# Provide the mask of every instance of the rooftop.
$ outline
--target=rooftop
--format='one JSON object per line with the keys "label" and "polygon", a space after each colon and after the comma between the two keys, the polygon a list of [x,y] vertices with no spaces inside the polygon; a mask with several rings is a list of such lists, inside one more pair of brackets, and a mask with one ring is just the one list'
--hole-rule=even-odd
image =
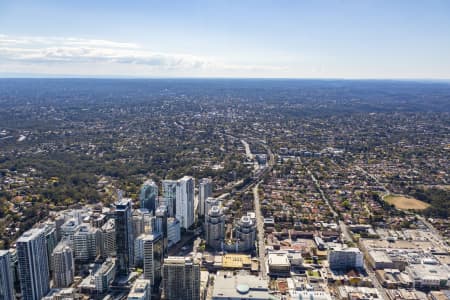
{"label": "rooftop", "polygon": [[44,234],[44,230],[40,228],[33,228],[25,232],[21,235],[17,241],[18,243],[23,242],[28,242],[35,239],[39,237],[39,235]]}
{"label": "rooftop", "polygon": [[244,274],[240,274],[234,275],[231,273],[225,272],[218,272],[214,285],[213,294],[212,299],[226,299],[230,298],[247,299],[270,299],[271,295],[269,294],[268,283],[267,281],[259,277],[251,275]]}
{"label": "rooftop", "polygon": [[140,299],[147,293],[149,292],[150,286],[150,280],[142,279],[137,279],[135,283],[132,287],[129,293],[128,298],[129,299],[134,299],[132,298]]}

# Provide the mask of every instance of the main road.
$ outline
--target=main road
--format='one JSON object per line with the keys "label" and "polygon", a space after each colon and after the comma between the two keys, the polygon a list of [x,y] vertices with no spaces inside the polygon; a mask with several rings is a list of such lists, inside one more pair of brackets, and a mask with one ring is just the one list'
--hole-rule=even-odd
{"label": "main road", "polygon": [[[318,181],[310,170],[310,169],[305,166],[307,172],[310,176],[321,196],[321,197],[326,203],[332,212],[334,217],[338,222],[340,229],[342,235],[345,240],[352,242],[353,240],[349,232],[348,226],[341,220],[338,214],[331,205],[328,199],[322,189],[319,181]],[[389,299],[384,289],[381,285],[378,279],[375,275],[375,273],[365,260],[364,265],[368,275],[372,282],[374,287],[376,288],[382,298],[386,300]],[[361,169],[364,172],[375,180],[377,181],[377,179]],[[300,163],[301,161],[299,157]]]}
{"label": "main road", "polygon": [[263,218],[261,214],[259,195],[258,193],[259,183],[257,183],[253,188],[254,201],[254,205],[256,221],[258,252],[259,261],[261,276],[266,279],[267,273],[265,259],[265,242],[264,231]]}
{"label": "main road", "polygon": [[[268,162],[265,168],[255,174],[252,178],[250,182],[232,193],[233,194],[240,193],[244,193],[253,188],[254,204],[254,208],[256,221],[258,258],[260,267],[260,273],[262,278],[267,278],[267,273],[265,259],[265,243],[264,226],[263,217],[261,213],[260,201],[258,191],[260,183],[262,182],[265,175],[271,172],[275,163],[275,157],[269,146],[268,146],[264,140],[252,139],[252,141],[260,144],[267,151],[268,157]],[[240,139],[245,148],[247,157],[255,161],[255,156],[251,151],[248,142],[243,139]],[[238,138],[233,136],[227,135],[233,138],[238,139]]]}

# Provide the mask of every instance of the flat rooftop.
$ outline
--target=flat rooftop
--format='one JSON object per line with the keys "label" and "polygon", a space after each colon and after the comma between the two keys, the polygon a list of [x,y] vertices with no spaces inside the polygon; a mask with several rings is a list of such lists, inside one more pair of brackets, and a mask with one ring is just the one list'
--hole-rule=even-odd
{"label": "flat rooftop", "polygon": [[251,258],[249,255],[237,254],[227,254],[223,256],[222,262],[222,266],[225,268],[241,268],[245,265],[251,266]]}
{"label": "flat rooftop", "polygon": [[256,276],[244,274],[240,274],[234,275],[230,272],[218,272],[218,273],[214,282],[212,300],[233,298],[234,299],[271,299],[272,296],[269,294],[268,281]]}

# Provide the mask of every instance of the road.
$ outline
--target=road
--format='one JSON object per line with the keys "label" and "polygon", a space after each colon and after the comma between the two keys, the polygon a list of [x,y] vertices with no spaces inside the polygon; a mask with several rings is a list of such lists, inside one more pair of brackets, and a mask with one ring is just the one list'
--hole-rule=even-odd
{"label": "road", "polygon": [[350,241],[354,241],[353,240],[349,232],[347,225],[341,220],[339,220],[339,225],[341,232],[342,236],[343,234],[344,240]]}
{"label": "road", "polygon": [[[308,174],[311,178],[315,185],[317,190],[318,190],[321,195],[321,197],[325,202],[329,208],[333,215],[336,220],[337,220],[339,216],[332,206],[331,205],[328,199],[325,195],[321,187],[319,182],[312,173],[309,168],[305,166],[305,168]],[[297,159],[303,164],[300,158]]]}
{"label": "road", "polygon": [[[338,220],[339,225],[341,233],[344,239],[348,241],[353,241],[353,240],[349,232],[348,227],[342,220],[340,220],[339,216],[330,204],[328,199],[325,195],[320,185],[320,183],[315,177],[310,170],[306,167],[307,172],[310,176],[314,183],[322,198],[327,204],[332,212],[336,220]],[[372,268],[368,265],[365,260],[364,266],[374,286],[377,290],[382,298],[386,300],[389,299],[384,289],[381,285]],[[363,172],[368,176],[374,179],[378,184],[378,180],[374,177],[373,177],[362,169],[359,169]],[[388,190],[383,186],[386,191]]]}
{"label": "road", "polygon": [[366,259],[364,262],[364,266],[373,285],[377,290],[382,298],[382,299],[386,300],[390,299],[387,294],[384,288],[383,288],[371,267],[368,265],[367,264]]}
{"label": "road", "polygon": [[258,241],[258,252],[260,268],[261,276],[266,279],[267,274],[265,260],[265,244],[264,231],[263,218],[261,214],[260,204],[258,191],[259,183],[258,183],[253,187],[254,202],[254,206],[256,218],[257,239]]}
{"label": "road", "polygon": [[[267,273],[265,261],[265,237],[264,232],[263,217],[261,213],[259,194],[258,193],[259,185],[262,181],[265,175],[271,172],[275,163],[275,156],[269,147],[264,140],[251,139],[256,143],[260,143],[262,147],[264,147],[267,152],[268,156],[268,162],[266,167],[261,171],[257,172],[250,182],[246,185],[241,187],[240,189],[233,192],[230,194],[242,193],[246,192],[252,188],[253,189],[254,203],[254,208],[256,220],[257,238],[257,249],[260,267],[260,273],[262,278],[267,278]],[[254,156],[251,152],[249,145],[243,138],[241,141],[244,145],[246,150],[246,156],[254,160],[256,160]],[[229,135],[229,136],[237,139],[236,137]]]}
{"label": "road", "polygon": [[374,180],[377,184],[383,188],[385,192],[385,195],[383,197],[390,194],[390,192],[386,187],[386,185],[380,182],[377,177],[358,166],[356,166],[356,170],[357,169],[363,173],[367,176]]}
{"label": "road", "polygon": [[248,142],[247,142],[243,139],[241,139],[241,143],[243,144],[245,148],[246,156],[251,160],[255,159],[254,158],[254,156],[251,151]]}

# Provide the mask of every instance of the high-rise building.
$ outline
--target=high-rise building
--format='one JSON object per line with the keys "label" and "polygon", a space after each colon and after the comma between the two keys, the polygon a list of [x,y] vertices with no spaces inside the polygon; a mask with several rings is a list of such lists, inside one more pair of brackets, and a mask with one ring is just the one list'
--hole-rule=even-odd
{"label": "high-rise building", "polygon": [[352,268],[362,268],[364,264],[363,253],[357,248],[348,248],[340,250],[334,250],[329,252],[328,259],[330,268],[334,270],[344,270]]}
{"label": "high-rise building", "polygon": [[34,228],[23,233],[16,243],[18,260],[19,264],[20,284],[23,300],[39,300],[49,292],[49,272],[46,243],[45,238],[45,233],[44,229]]}
{"label": "high-rise building", "polygon": [[61,215],[57,215],[54,220],[56,230],[57,240],[58,241],[60,241],[62,237],[61,232],[61,227],[64,223],[65,222],[65,218],[64,215],[60,214]]}
{"label": "high-rise building", "polygon": [[85,263],[89,262],[94,261],[97,255],[97,246],[100,241],[100,233],[98,229],[93,227],[89,223],[84,223],[78,227],[76,231],[73,236],[73,241],[74,257],[76,261]]}
{"label": "high-rise building", "polygon": [[172,300],[177,300],[181,299],[188,300],[200,300],[200,266],[198,262],[193,260],[191,257],[170,257],[170,256],[165,259],[163,267],[163,299]]}
{"label": "high-rise building", "polygon": [[199,181],[199,193],[198,197],[199,205],[199,215],[201,216],[205,216],[208,212],[208,210],[205,210],[206,199],[207,199],[212,196],[212,180],[209,178],[204,178]]}
{"label": "high-rise building", "polygon": [[14,283],[12,270],[11,265],[11,261],[10,252],[7,250],[0,250],[0,299],[4,300],[15,299],[14,292]]}
{"label": "high-rise building", "polygon": [[47,252],[49,271],[53,270],[52,269],[51,259],[51,255],[58,242],[56,228],[56,224],[51,222],[44,224],[44,226],[45,236],[47,248]]}
{"label": "high-rise building", "polygon": [[163,198],[163,203],[167,208],[169,217],[174,217],[176,212],[176,195],[177,181],[175,180],[163,180],[162,182]]}
{"label": "high-rise building", "polygon": [[213,206],[221,206],[221,203],[219,199],[218,198],[208,197],[205,202],[205,212],[206,214],[210,211]]}
{"label": "high-rise building", "polygon": [[181,229],[179,220],[175,218],[168,218],[167,223],[168,231],[168,235],[167,240],[168,238],[168,247],[170,248],[181,240]]}
{"label": "high-rise building", "polygon": [[20,285],[19,267],[17,253],[17,249],[15,248],[10,248],[9,250],[11,262],[12,275],[13,275],[14,288],[17,289]]}
{"label": "high-rise building", "polygon": [[111,217],[101,228],[101,232],[100,251],[101,255],[103,258],[115,256],[116,246],[115,240],[116,240],[115,224],[115,220]]}
{"label": "high-rise building", "polygon": [[73,251],[67,242],[63,240],[56,247],[53,251],[51,258],[52,263],[53,267],[53,286],[57,288],[62,288],[70,286],[73,281],[74,277],[75,268]]}
{"label": "high-rise building", "polygon": [[152,214],[148,209],[144,208],[134,209],[132,216],[133,228],[133,232],[134,236],[139,236],[140,234],[147,233],[150,231]]}
{"label": "high-rise building", "polygon": [[134,242],[134,266],[138,268],[142,268],[143,267],[144,247],[144,240],[147,235],[148,234],[142,234],[138,236],[137,236]]}
{"label": "high-rise building", "polygon": [[101,266],[99,269],[97,269],[93,276],[93,281],[95,285],[95,291],[98,293],[103,293],[107,291],[111,283],[114,281],[116,272],[116,260],[114,259],[108,258]]}
{"label": "high-rise building", "polygon": [[145,181],[141,188],[140,193],[139,200],[140,198],[140,207],[148,209],[149,211],[154,213],[155,210],[157,205],[158,191],[158,187],[154,181],[152,180],[149,180]]}
{"label": "high-rise building", "polygon": [[71,218],[63,223],[61,226],[60,230],[61,234],[61,239],[69,239],[72,243],[73,239],[73,236],[79,225],[79,223],[77,219],[75,218]]}
{"label": "high-rise building", "polygon": [[249,216],[242,216],[237,225],[236,232],[236,236],[238,239],[237,245],[238,251],[248,251],[252,250],[255,245],[256,235],[256,229],[255,224]]}
{"label": "high-rise building", "polygon": [[165,206],[159,206],[156,211],[155,216],[156,214],[156,231],[162,234],[164,250],[165,255],[166,254],[168,247],[168,237],[167,216],[167,210]]}
{"label": "high-rise building", "polygon": [[213,206],[209,211],[205,219],[206,235],[206,242],[208,246],[217,250],[221,249],[222,244],[224,237],[224,231],[225,226],[224,215],[222,209],[217,206]]}
{"label": "high-rise building", "polygon": [[106,223],[108,219],[106,214],[96,212],[92,214],[92,215],[90,218],[90,223],[93,227],[100,228]]}
{"label": "high-rise building", "polygon": [[128,295],[128,300],[151,300],[151,284],[149,280],[143,279],[137,279],[131,289]]}
{"label": "high-rise building", "polygon": [[143,243],[144,253],[143,260],[144,278],[150,280],[153,290],[158,290],[161,279],[161,270],[163,262],[164,257],[163,248],[163,236],[159,233],[145,235],[143,239]]}
{"label": "high-rise building", "polygon": [[178,180],[177,184],[176,193],[176,218],[180,220],[181,227],[187,229],[194,223],[194,180],[191,176],[186,176]]}
{"label": "high-rise building", "polygon": [[133,230],[132,221],[132,203],[131,199],[127,198],[123,198],[116,203],[115,220],[116,242],[117,269],[119,274],[127,275],[129,274],[129,270],[132,265],[134,260],[133,256],[134,248]]}

